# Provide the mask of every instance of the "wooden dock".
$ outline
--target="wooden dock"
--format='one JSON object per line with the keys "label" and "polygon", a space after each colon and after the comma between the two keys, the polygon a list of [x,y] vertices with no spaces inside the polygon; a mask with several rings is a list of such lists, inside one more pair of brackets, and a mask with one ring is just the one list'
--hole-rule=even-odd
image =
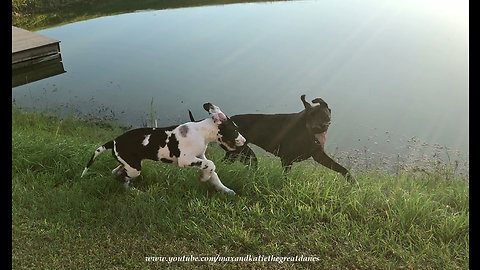
{"label": "wooden dock", "polygon": [[12,69],[23,67],[41,62],[46,57],[51,58],[57,55],[60,57],[60,50],[59,41],[36,33],[12,26]]}

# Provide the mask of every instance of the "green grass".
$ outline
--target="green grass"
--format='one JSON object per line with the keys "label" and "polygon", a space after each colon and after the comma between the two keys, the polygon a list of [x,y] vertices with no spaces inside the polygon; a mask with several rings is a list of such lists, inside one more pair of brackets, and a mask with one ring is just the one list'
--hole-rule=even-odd
{"label": "green grass", "polygon": [[[211,5],[219,5],[236,3],[259,2],[265,2],[265,0],[165,0],[161,1],[155,0],[104,0],[100,1],[88,0],[12,0],[12,25],[29,30],[38,30],[59,25],[103,16],[119,14],[131,12],[138,10],[153,9],[158,10],[165,9]],[[271,0],[268,2],[277,1],[285,1],[283,0]]]}
{"label": "green grass", "polygon": [[[310,161],[295,164],[287,179],[283,179],[279,159],[260,155],[258,171],[250,170],[239,163],[221,164],[223,151],[212,145],[206,155],[216,163],[218,173],[224,184],[237,192],[237,197],[220,193],[197,181],[198,171],[149,161],[145,162],[141,176],[132,182],[140,191],[127,191],[111,177],[111,171],[117,164],[108,152],[98,157],[86,176],[80,178],[81,172],[94,150],[100,145],[123,132],[122,128],[69,118],[61,119],[39,113],[27,113],[14,107],[12,113],[12,269],[133,269],[178,268],[200,269],[228,267],[232,268],[305,269],[469,269],[469,186],[467,182],[444,177],[440,174],[423,174],[404,172],[394,176],[373,171],[356,174],[359,186],[349,185],[343,177]],[[218,262],[146,262],[144,257],[159,256],[217,256],[315,256],[321,260],[314,262]]]}

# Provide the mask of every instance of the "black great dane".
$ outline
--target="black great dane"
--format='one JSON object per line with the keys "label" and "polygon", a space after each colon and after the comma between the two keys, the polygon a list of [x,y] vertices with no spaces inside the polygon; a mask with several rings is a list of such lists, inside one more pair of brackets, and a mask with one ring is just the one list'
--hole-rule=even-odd
{"label": "black great dane", "polygon": [[[325,153],[324,148],[328,128],[331,122],[331,110],[325,101],[320,98],[312,99],[312,103],[319,104],[313,106],[305,100],[305,95],[301,95],[301,100],[305,109],[298,113],[282,114],[243,114],[231,116],[231,119],[237,124],[239,132],[246,138],[246,143],[242,146],[238,147],[232,151],[222,146],[223,149],[227,151],[224,159],[228,161],[240,160],[246,164],[251,164],[256,167],[257,163],[257,159],[254,152],[247,144],[252,143],[277,156],[280,157],[284,173],[290,170],[293,163],[305,160],[311,157],[316,161],[326,167],[340,173],[351,182],[355,182],[355,180],[348,170],[336,162]],[[193,116],[189,111],[191,120],[194,121]]]}

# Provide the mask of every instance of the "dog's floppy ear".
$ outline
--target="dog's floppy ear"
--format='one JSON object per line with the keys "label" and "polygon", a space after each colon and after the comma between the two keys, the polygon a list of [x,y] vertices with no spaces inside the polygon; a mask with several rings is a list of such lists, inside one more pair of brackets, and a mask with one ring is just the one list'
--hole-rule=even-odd
{"label": "dog's floppy ear", "polygon": [[204,105],[203,103],[203,108],[208,112],[210,113],[210,110],[214,110],[214,105],[210,103],[205,103]]}
{"label": "dog's floppy ear", "polygon": [[203,103],[203,108],[209,113],[216,124],[220,124],[225,121],[227,120],[227,118],[225,114],[221,111],[219,107],[216,106],[211,103],[205,103],[204,105]]}
{"label": "dog's floppy ear", "polygon": [[301,96],[301,100],[305,108],[306,109],[310,109],[312,107],[311,104],[308,103],[305,99],[305,94],[304,94],[302,95]]}
{"label": "dog's floppy ear", "polygon": [[321,105],[324,105],[328,107],[327,103],[322,99],[321,98],[317,98],[313,100],[312,99],[312,103],[317,103]]}

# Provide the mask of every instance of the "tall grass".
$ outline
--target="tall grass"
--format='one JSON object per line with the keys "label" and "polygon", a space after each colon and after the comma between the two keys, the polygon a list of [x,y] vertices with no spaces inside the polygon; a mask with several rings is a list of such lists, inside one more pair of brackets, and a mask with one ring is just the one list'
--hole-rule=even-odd
{"label": "tall grass", "polygon": [[[65,268],[95,269],[206,268],[329,269],[469,269],[469,184],[461,179],[447,178],[442,173],[420,174],[406,170],[393,174],[377,171],[356,172],[358,186],[351,185],[341,176],[310,161],[295,164],[286,179],[282,176],[280,160],[264,155],[260,156],[258,170],[251,170],[239,163],[225,164],[221,162],[223,151],[214,146],[209,147],[206,155],[216,163],[219,176],[224,184],[237,192],[237,196],[229,196],[197,181],[198,172],[193,169],[182,169],[148,160],[144,163],[142,174],[133,183],[139,191],[127,191],[111,177],[111,170],[117,163],[109,154],[100,155],[87,175],[80,179],[81,171],[96,147],[122,133],[122,129],[113,125],[97,124],[69,117],[61,119],[39,113],[27,113],[13,107],[12,119],[12,267],[44,269]],[[316,262],[187,262],[146,262],[145,256],[222,256],[317,256],[320,260]]]}

